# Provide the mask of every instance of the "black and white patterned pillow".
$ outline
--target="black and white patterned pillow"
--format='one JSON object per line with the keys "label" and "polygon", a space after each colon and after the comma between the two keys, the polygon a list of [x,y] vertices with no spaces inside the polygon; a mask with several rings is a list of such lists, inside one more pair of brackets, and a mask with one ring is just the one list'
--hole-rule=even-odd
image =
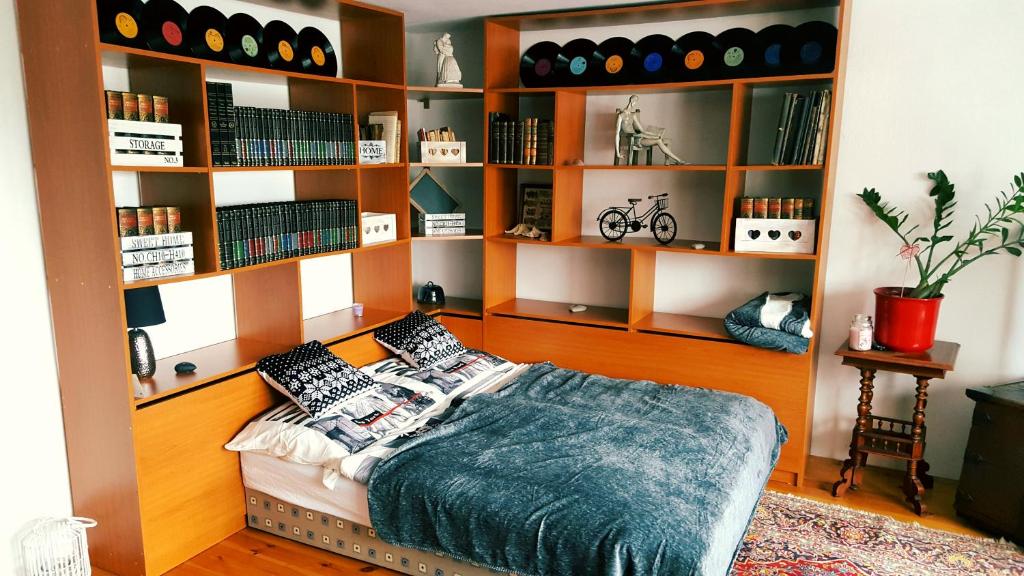
{"label": "black and white patterned pillow", "polygon": [[420,311],[415,311],[402,319],[377,329],[373,334],[376,340],[390,350],[400,355],[407,362],[416,368],[426,368],[457,356],[465,351],[464,345],[440,323]]}
{"label": "black and white patterned pillow", "polygon": [[311,341],[283,354],[267,356],[259,361],[256,366],[257,370],[265,380],[288,397],[314,419],[330,413],[347,400],[377,385],[371,378],[332,353],[320,341]]}

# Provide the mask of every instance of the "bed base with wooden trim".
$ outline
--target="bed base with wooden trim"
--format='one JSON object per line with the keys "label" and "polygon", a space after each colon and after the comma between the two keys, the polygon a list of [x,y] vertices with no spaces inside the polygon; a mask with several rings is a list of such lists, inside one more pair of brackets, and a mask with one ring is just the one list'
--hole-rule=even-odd
{"label": "bed base with wooden trim", "polygon": [[387,568],[411,576],[492,576],[499,573],[472,563],[459,561],[443,555],[390,545],[378,538],[373,528],[326,513],[301,507],[258,491],[246,488],[246,522],[249,527],[364,562]]}

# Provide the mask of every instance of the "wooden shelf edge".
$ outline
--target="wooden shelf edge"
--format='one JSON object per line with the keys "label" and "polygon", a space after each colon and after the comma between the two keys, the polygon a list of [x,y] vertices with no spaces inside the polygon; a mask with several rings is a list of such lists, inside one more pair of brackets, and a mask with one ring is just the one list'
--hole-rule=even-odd
{"label": "wooden shelf edge", "polygon": [[483,240],[483,232],[479,229],[467,229],[466,234],[462,235],[425,236],[417,231],[412,231],[412,241],[447,241],[470,240]]}
{"label": "wooden shelf edge", "polygon": [[728,167],[724,164],[685,164],[681,165],[594,165],[572,166],[566,166],[565,168],[577,167],[586,170],[642,170],[665,171],[696,171],[719,172],[725,172]]}
{"label": "wooden shelf edge", "polygon": [[456,297],[447,297],[445,305],[437,305],[418,303],[416,305],[418,309],[426,314],[433,316],[440,315],[448,315],[463,316],[477,318],[482,318],[483,314],[483,309],[482,300]]}
{"label": "wooden shelf edge", "polygon": [[666,92],[690,89],[730,88],[736,85],[763,85],[831,81],[835,79],[835,72],[821,73],[709,80],[655,83],[651,84],[635,84],[588,86],[538,87],[500,87],[487,89],[487,92],[519,94],[540,94],[560,92],[581,92],[585,93],[618,92]]}
{"label": "wooden shelf edge", "polygon": [[211,170],[207,167],[189,167],[167,166],[138,166],[116,165],[110,165],[110,172],[142,172],[165,173],[207,173]]}
{"label": "wooden shelf edge", "polygon": [[586,311],[575,313],[569,311],[570,303],[516,298],[488,308],[485,312],[490,315],[542,320],[564,323],[626,329],[628,328],[628,310],[624,308],[618,308],[599,306],[589,306]]}
{"label": "wooden shelf edge", "polygon": [[361,167],[353,164],[351,165],[324,165],[302,166],[216,166],[211,168],[211,172],[224,172],[228,173],[233,172],[250,172],[273,171],[326,171],[355,170]]}
{"label": "wooden shelf edge", "polygon": [[479,168],[485,165],[481,162],[451,163],[430,163],[414,162],[409,164],[410,169],[411,168]]}
{"label": "wooden shelf edge", "polygon": [[217,68],[273,76],[278,76],[329,83],[399,90],[405,91],[405,85],[366,80],[325,76],[268,68],[250,66],[220,61],[203,59],[117,45],[109,43],[101,42],[98,46],[102,52],[122,53],[160,60],[200,65],[210,68]]}
{"label": "wooden shelf edge", "polygon": [[733,167],[740,171],[745,171],[749,172],[756,171],[819,171],[824,169],[824,165],[769,165],[737,165]]}
{"label": "wooden shelf edge", "polygon": [[408,86],[406,91],[411,92],[427,94],[446,94],[455,95],[478,96],[482,96],[484,92],[484,88],[465,88],[426,86]]}
{"label": "wooden shelf edge", "polygon": [[532,165],[488,163],[484,166],[492,168],[509,169],[538,170],[553,170],[556,168],[551,165]]}
{"label": "wooden shelf edge", "polygon": [[727,341],[735,341],[724,328],[723,319],[719,318],[658,312],[652,312],[631,325],[632,329],[642,332],[685,336]]}

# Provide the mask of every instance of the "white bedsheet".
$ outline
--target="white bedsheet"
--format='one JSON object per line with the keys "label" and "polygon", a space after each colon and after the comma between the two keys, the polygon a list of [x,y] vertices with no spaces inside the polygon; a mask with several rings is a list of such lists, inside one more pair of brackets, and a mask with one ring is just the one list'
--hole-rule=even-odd
{"label": "white bedsheet", "polygon": [[341,476],[333,490],[325,487],[322,481],[323,468],[319,466],[292,463],[276,457],[250,452],[241,452],[241,466],[244,486],[308,509],[322,512],[366,526],[371,526],[368,506],[367,487],[363,484]]}

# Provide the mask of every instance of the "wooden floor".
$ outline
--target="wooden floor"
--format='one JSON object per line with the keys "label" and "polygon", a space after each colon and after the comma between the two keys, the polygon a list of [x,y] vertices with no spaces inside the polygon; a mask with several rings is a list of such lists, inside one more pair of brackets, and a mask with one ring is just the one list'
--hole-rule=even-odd
{"label": "wooden floor", "polygon": [[[364,574],[387,576],[400,574],[251,529],[244,529],[169,573],[168,576],[354,576]],[[769,489],[874,513],[884,514],[902,521],[915,522],[928,527],[966,534],[981,536],[985,534],[969,526],[953,512],[953,503],[956,481],[936,478],[935,487],[924,496],[930,514],[922,518],[915,515],[904,504],[899,488],[902,476],[899,471],[870,467],[864,473],[862,489],[848,492],[843,499],[832,498],[829,491],[832,483],[838,478],[839,461],[811,456],[806,484],[798,489],[770,484]],[[95,571],[101,576],[113,576],[101,571]]]}

